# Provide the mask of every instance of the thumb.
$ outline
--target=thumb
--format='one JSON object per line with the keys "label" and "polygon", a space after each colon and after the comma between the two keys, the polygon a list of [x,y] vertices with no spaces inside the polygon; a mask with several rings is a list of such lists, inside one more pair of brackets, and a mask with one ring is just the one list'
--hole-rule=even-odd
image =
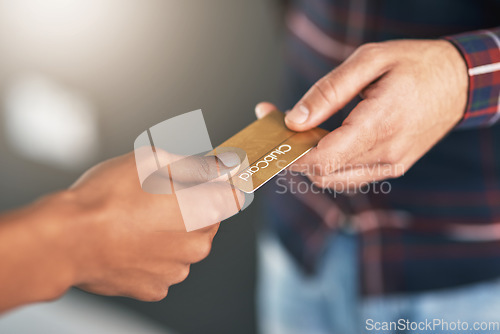
{"label": "thumb", "polygon": [[346,105],[367,86],[388,71],[391,65],[391,61],[388,54],[383,51],[384,48],[383,43],[373,43],[364,45],[359,48],[342,64],[314,84],[309,90],[287,115],[285,119],[286,124],[291,130],[298,131],[305,131],[317,126],[322,123]]}

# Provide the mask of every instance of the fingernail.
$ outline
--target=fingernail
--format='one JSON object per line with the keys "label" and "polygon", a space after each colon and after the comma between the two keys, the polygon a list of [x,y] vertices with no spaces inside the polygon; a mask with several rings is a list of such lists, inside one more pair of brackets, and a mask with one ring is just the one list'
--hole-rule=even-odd
{"label": "fingernail", "polygon": [[305,122],[308,118],[310,113],[308,109],[305,105],[300,105],[296,108],[295,108],[290,112],[286,115],[286,119],[291,122],[298,124],[301,124]]}
{"label": "fingernail", "polygon": [[255,109],[255,112],[258,119],[259,117],[259,119],[263,117],[264,116],[264,112],[261,105],[259,104],[258,104]]}
{"label": "fingernail", "polygon": [[240,160],[238,154],[237,154],[233,152],[223,152],[219,154],[217,154],[217,158],[222,161],[223,164],[227,167],[234,167],[240,164]]}

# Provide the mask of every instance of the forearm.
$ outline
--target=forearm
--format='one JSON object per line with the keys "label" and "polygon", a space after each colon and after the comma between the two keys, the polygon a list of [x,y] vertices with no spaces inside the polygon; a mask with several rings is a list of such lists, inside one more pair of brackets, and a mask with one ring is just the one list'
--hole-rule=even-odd
{"label": "forearm", "polygon": [[[213,226],[186,233],[176,196],[151,194],[142,190],[138,178],[135,155],[132,153],[103,162],[88,171],[66,191],[47,196],[26,207],[0,216],[0,313],[21,305],[58,298],[73,285],[90,292],[105,295],[127,296],[147,301],[157,301],[165,297],[169,286],[183,281],[189,272],[190,264],[198,262],[207,256],[218,227],[215,223],[237,208],[226,205],[235,199],[232,192],[225,197],[219,189],[220,183],[210,184],[211,188],[204,188],[210,201],[201,206],[199,202],[197,209],[213,218]],[[193,160],[194,168],[185,168],[194,175],[208,180],[205,166]],[[145,160],[144,164],[156,163],[154,156],[150,162]],[[165,151],[164,157],[175,157]]]}
{"label": "forearm", "polygon": [[75,281],[75,275],[72,257],[70,230],[71,222],[67,211],[71,210],[68,205],[63,193],[47,196],[40,200],[23,208],[4,214],[0,216],[0,312],[28,303],[51,300],[60,297]]}

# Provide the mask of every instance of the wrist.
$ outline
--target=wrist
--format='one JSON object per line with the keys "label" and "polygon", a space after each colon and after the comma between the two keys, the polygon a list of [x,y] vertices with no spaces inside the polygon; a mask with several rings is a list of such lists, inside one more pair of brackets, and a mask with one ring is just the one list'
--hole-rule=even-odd
{"label": "wrist", "polygon": [[99,238],[105,233],[101,229],[103,221],[106,221],[106,205],[97,205],[92,201],[84,201],[87,196],[74,189],[70,189],[58,193],[54,195],[48,200],[58,213],[56,221],[56,227],[58,238],[61,242],[58,246],[66,251],[67,268],[71,278],[71,286],[77,286],[91,282],[97,278],[102,266],[101,261],[105,253]]}
{"label": "wrist", "polygon": [[456,109],[457,120],[455,124],[459,123],[464,117],[467,107],[469,87],[469,79],[467,63],[460,52],[453,43],[447,40],[442,40],[447,50],[446,57],[449,63],[450,69],[450,82],[452,82],[457,92]]}
{"label": "wrist", "polygon": [[0,218],[0,257],[2,261],[2,270],[0,270],[0,312],[25,304],[43,301],[53,300],[61,296],[74,284],[78,267],[75,265],[70,227],[67,214],[70,210],[67,196],[61,193],[46,196],[26,207],[4,214]]}
{"label": "wrist", "polygon": [[37,216],[43,218],[32,221],[30,227],[37,236],[37,238],[46,255],[48,270],[52,271],[52,278],[48,284],[52,283],[52,287],[48,289],[52,291],[53,298],[57,298],[77,282],[79,269],[77,259],[78,249],[77,222],[80,216],[76,202],[72,193],[67,191],[61,191],[44,197],[35,202],[30,209],[37,211]]}

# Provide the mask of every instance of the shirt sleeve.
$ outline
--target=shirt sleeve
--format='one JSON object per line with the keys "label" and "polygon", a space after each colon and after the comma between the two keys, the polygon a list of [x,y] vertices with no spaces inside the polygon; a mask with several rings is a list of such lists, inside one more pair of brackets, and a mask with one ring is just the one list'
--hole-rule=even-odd
{"label": "shirt sleeve", "polygon": [[462,120],[456,127],[462,129],[484,127],[492,125],[500,120],[500,27],[490,29],[471,32],[446,37],[444,38],[454,44],[461,53],[465,60],[468,68],[469,82],[469,91],[468,100],[464,116]]}

